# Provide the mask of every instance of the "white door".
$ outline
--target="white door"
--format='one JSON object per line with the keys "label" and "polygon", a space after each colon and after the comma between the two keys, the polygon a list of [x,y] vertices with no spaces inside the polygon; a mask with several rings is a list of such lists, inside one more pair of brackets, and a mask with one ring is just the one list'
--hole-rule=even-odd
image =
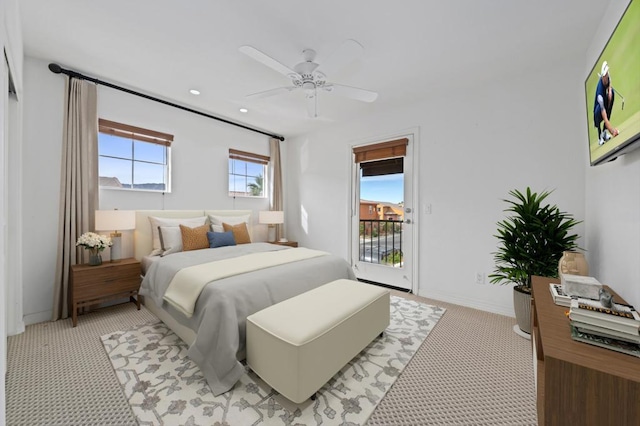
{"label": "white door", "polygon": [[416,171],[414,167],[414,158],[416,154],[414,134],[406,134],[353,147],[354,151],[371,149],[395,141],[406,139],[406,152],[402,155],[394,154],[393,150],[381,150],[379,156],[373,155],[374,159],[357,162],[358,154],[354,154],[352,177],[352,194],[351,249],[353,269],[358,279],[379,283],[411,291],[419,287],[414,283],[417,278],[416,264],[417,248],[415,243],[418,234],[417,223],[414,219],[414,205],[418,205],[416,198],[417,190]]}

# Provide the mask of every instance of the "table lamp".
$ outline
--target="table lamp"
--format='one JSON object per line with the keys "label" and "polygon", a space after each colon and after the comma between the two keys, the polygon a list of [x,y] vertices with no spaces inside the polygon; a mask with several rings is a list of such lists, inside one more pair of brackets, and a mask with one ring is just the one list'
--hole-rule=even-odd
{"label": "table lamp", "polygon": [[109,235],[112,241],[111,252],[111,261],[116,261],[122,259],[121,244],[121,233],[118,231],[135,229],[135,211],[119,210],[97,210],[95,213],[95,229],[98,231],[114,231]]}
{"label": "table lamp", "polygon": [[267,224],[269,228],[268,235],[268,242],[275,242],[276,238],[275,231],[275,225],[284,223],[284,215],[283,211],[259,211],[259,224]]}

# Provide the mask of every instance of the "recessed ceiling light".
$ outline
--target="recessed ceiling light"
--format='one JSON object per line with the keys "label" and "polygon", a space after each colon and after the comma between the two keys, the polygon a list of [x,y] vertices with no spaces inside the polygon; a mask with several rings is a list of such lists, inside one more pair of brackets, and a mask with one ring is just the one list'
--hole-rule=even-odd
{"label": "recessed ceiling light", "polygon": [[247,113],[248,111],[249,110],[245,108],[241,108],[238,110],[242,113]]}
{"label": "recessed ceiling light", "polygon": [[199,91],[195,89],[190,89],[189,92],[194,95],[200,95],[200,91]]}

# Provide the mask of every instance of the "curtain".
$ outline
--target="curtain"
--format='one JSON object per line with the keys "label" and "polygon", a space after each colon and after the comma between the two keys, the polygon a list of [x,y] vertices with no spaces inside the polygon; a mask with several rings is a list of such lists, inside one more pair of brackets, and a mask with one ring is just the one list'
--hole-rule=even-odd
{"label": "curtain", "polygon": [[[270,176],[269,183],[269,188],[270,210],[275,211],[283,211],[283,198],[282,177],[280,151],[280,140],[275,138],[270,138],[270,160],[271,158],[269,169]],[[284,237],[283,225],[276,225],[276,241]]]}
{"label": "curtain", "polygon": [[58,245],[52,320],[67,318],[71,313],[69,303],[69,272],[70,266],[81,262],[84,250],[75,246],[77,239],[82,233],[94,230],[95,211],[98,205],[98,164],[97,129],[98,125],[97,110],[97,90],[95,84],[82,80],[66,77],[62,151],[61,181],[58,238]]}

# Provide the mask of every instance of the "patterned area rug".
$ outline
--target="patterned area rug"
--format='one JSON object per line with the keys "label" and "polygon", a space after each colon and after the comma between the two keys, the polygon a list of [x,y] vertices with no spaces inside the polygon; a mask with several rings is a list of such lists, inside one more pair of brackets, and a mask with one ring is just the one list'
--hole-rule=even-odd
{"label": "patterned area rug", "polygon": [[140,425],[214,425],[218,426],[251,425],[360,425],[365,423],[375,408],[444,313],[444,309],[397,297],[391,296],[391,322],[383,336],[375,340],[320,389],[316,398],[296,405],[280,395],[247,368],[247,373],[232,390],[218,397],[214,397],[199,369],[186,355],[187,345],[161,322],[145,324],[126,331],[103,335],[101,339],[130,405]]}

